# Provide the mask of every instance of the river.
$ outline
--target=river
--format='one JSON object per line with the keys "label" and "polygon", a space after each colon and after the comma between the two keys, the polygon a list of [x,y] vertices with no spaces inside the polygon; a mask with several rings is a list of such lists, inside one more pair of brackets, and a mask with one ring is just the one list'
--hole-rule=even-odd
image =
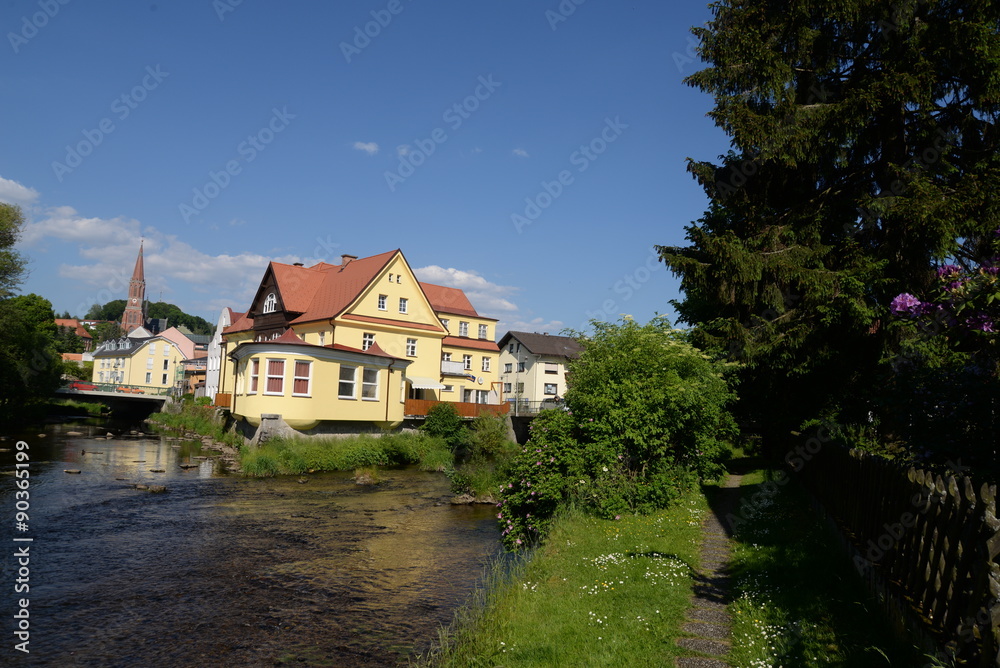
{"label": "river", "polygon": [[[500,550],[493,507],[452,505],[445,476],[406,469],[384,471],[379,486],[356,486],[349,472],[255,479],[226,474],[198,442],[179,442],[155,435],[94,440],[108,429],[94,424],[56,424],[28,434],[10,435],[0,444],[0,540],[3,550],[0,664],[35,666],[294,666],[405,666],[407,654],[424,651],[480,581],[485,566]],[[30,478],[27,532],[16,527],[15,444],[19,438],[28,444]],[[28,601],[29,655],[15,649],[22,597]],[[20,566],[14,552],[29,548],[28,592],[15,593]],[[162,494],[134,488],[138,484],[166,486]]]}

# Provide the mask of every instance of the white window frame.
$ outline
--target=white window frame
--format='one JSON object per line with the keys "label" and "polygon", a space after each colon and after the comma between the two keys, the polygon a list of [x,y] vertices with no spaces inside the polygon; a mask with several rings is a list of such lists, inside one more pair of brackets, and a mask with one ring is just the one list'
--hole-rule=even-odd
{"label": "white window frame", "polygon": [[505,394],[507,394],[511,393],[512,389],[512,384],[508,382],[503,384],[503,390]]}
{"label": "white window frame", "polygon": [[263,303],[262,308],[262,313],[266,314],[273,313],[277,311],[277,301],[276,294],[272,292],[267,295]]}
{"label": "white window frame", "polygon": [[468,331],[469,323],[465,321],[459,321],[459,337],[468,337]]}
{"label": "white window frame", "polygon": [[[379,369],[371,367],[362,367],[361,399],[364,401],[379,401]],[[366,391],[372,391],[373,396],[366,396]],[[374,372],[374,380],[369,379]]]}
{"label": "white window frame", "polygon": [[468,354],[463,354],[463,370],[472,370],[472,362],[473,356]]}
{"label": "white window frame", "polygon": [[248,364],[249,385],[247,395],[254,395],[258,392],[259,384],[259,368],[260,358],[252,358]]}
{"label": "white window frame", "polygon": [[453,355],[449,352],[442,354],[442,360],[443,362],[447,362],[451,361],[451,355]]}
{"label": "white window frame", "polygon": [[375,333],[363,333],[362,350],[368,350],[375,342]]}
{"label": "white window frame", "polygon": [[482,357],[482,372],[491,372],[491,358],[486,356]]}
{"label": "white window frame", "polygon": [[[284,396],[284,391],[285,359],[271,358],[265,358],[265,376],[264,395],[275,396]],[[281,380],[281,391],[270,391],[268,388],[270,383],[269,382],[273,377]],[[281,371],[280,375],[276,374],[272,375],[270,369],[272,361],[281,363]]]}
{"label": "white window frame", "polygon": [[448,331],[450,320],[446,318],[441,318],[440,320],[443,327]]}
{"label": "white window frame", "polygon": [[417,339],[413,338],[406,338],[406,355],[409,357],[417,357]]}
{"label": "white window frame", "polygon": [[525,366],[526,363],[524,361],[520,361],[516,364],[518,364],[517,370],[520,374],[520,372],[525,372],[526,369]]}
{"label": "white window frame", "polygon": [[[356,399],[357,373],[357,367],[349,365],[341,364],[338,374],[338,399],[348,399],[352,400]],[[350,388],[350,394],[343,394],[343,388],[344,384],[349,384]],[[350,371],[350,379],[344,378],[344,371]]]}
{"label": "white window frame", "polygon": [[512,373],[513,371],[513,363],[505,363],[504,368],[504,373]]}
{"label": "white window frame", "polygon": [[146,373],[145,378],[145,384],[147,385],[151,385],[151,371]]}
{"label": "white window frame", "polygon": [[543,395],[558,395],[558,383],[545,383],[543,387]]}
{"label": "white window frame", "polygon": [[[293,363],[292,368],[293,372],[292,397],[311,397],[311,391],[312,361],[308,360],[292,360]],[[306,379],[306,393],[300,393],[295,391],[296,381]],[[307,369],[306,375],[301,377],[298,373],[298,368],[299,364],[305,364]]]}
{"label": "white window frame", "polygon": [[167,385],[168,383],[168,374],[164,373],[162,376],[161,384],[163,385]]}
{"label": "white window frame", "polygon": [[488,326],[484,324],[478,324],[478,339],[488,339]]}
{"label": "white window frame", "polygon": [[378,310],[385,311],[387,310],[387,302],[388,296],[384,294],[378,294]]}
{"label": "white window frame", "polygon": [[444,386],[441,391],[444,392],[453,392],[454,390],[454,386],[452,385],[444,385]]}
{"label": "white window frame", "polygon": [[149,343],[149,355],[155,355],[156,347],[156,342],[154,341]]}
{"label": "white window frame", "polygon": [[408,314],[408,298],[400,297],[399,300],[399,314]]}
{"label": "white window frame", "polygon": [[161,370],[167,371],[168,369],[169,364],[169,360],[165,360],[167,359],[163,360],[163,369]]}
{"label": "white window frame", "polygon": [[153,358],[147,358],[147,362],[146,367],[147,371],[151,371],[153,367]]}

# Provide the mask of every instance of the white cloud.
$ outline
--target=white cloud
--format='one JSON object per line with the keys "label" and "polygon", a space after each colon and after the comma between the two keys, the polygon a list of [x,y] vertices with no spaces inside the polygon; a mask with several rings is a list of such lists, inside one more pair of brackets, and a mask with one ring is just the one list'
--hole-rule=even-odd
{"label": "white cloud", "polygon": [[520,289],[512,286],[504,286],[490,282],[476,272],[430,265],[430,266],[414,269],[415,275],[424,282],[462,289],[479,314],[495,318],[500,314],[515,313],[519,309],[509,298]]}
{"label": "white cloud", "polygon": [[530,156],[527,151],[521,148],[516,148],[511,152],[516,156],[526,158]]}
{"label": "white cloud", "polygon": [[397,147],[397,152],[398,156],[403,157],[410,153],[411,148],[408,144],[404,144]]}
{"label": "white cloud", "polygon": [[363,151],[371,155],[375,155],[379,151],[379,147],[377,143],[373,142],[367,142],[367,143],[358,141],[353,144],[353,148],[357,150]]}
{"label": "white cloud", "polygon": [[40,194],[32,188],[24,186],[18,182],[0,177],[0,201],[23,206],[34,204]]}
{"label": "white cloud", "polygon": [[497,325],[497,329],[498,333],[508,331],[521,331],[554,334],[559,334],[567,327],[562,321],[554,320],[547,321],[539,317],[527,321],[518,319],[510,321],[501,320]]}
{"label": "white cloud", "polygon": [[56,273],[75,287],[74,298],[80,300],[74,312],[83,313],[93,304],[123,298],[126,294],[141,240],[143,244],[147,297],[155,302],[162,297],[190,313],[217,313],[224,305],[240,310],[246,308],[257,288],[268,262],[272,260],[290,263],[302,260],[297,256],[272,257],[251,253],[209,255],[172,235],[166,234],[151,226],[142,226],[138,220],[122,218],[106,219],[81,217],[72,207],[58,207],[47,211],[43,220],[26,224],[21,243],[29,246],[43,246],[54,241],[66,242],[77,247],[79,256],[85,262],[78,264],[62,263]]}

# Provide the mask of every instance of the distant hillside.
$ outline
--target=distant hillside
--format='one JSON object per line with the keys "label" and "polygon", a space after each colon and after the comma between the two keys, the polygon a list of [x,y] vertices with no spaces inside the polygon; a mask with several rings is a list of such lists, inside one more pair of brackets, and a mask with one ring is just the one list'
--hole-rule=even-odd
{"label": "distant hillside", "polygon": [[[175,305],[164,302],[147,303],[147,318],[168,318],[168,326],[185,326],[195,334],[202,334],[211,335],[214,330],[214,324],[210,323],[203,318],[187,314]],[[89,319],[116,321],[120,320],[125,309],[126,303],[122,298],[108,302],[102,306],[97,304],[91,307],[86,316]]]}

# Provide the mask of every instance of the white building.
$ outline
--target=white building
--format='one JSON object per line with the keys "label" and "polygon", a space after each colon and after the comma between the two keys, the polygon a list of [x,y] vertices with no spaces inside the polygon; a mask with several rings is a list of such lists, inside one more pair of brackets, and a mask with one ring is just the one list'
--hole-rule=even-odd
{"label": "white building", "polygon": [[221,312],[213,335],[208,345],[208,354],[204,394],[199,396],[206,396],[214,402],[220,386],[220,371],[222,363],[222,332],[224,328],[228,327],[243,316],[243,312],[236,312],[226,306]]}
{"label": "white building", "polygon": [[580,353],[581,347],[577,341],[569,337],[525,332],[508,331],[500,340],[500,377],[504,398],[515,405],[517,413],[533,412],[543,407],[542,403],[556,405],[566,393],[566,362]]}

